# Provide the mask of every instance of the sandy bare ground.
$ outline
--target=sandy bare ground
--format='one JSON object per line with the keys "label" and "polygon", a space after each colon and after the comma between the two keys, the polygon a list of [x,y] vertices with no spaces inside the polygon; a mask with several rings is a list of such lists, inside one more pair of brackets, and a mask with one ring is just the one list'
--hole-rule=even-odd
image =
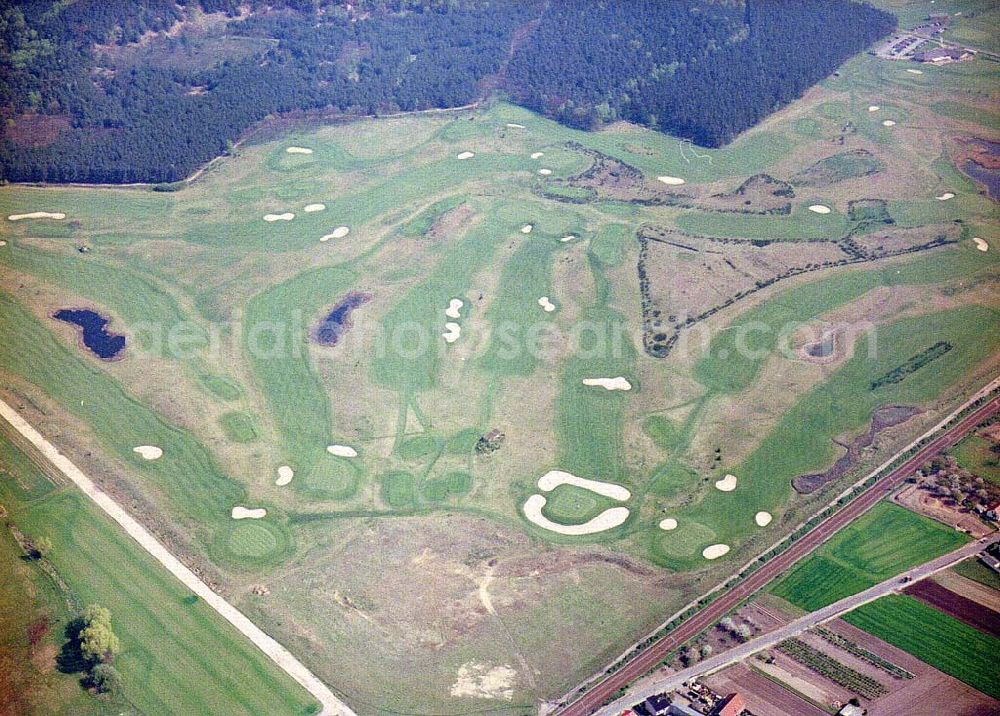
{"label": "sandy bare ground", "polygon": [[540,151],[531,154],[530,157],[531,159],[535,160],[539,159],[544,156],[544,153]]}
{"label": "sandy bare ground", "polygon": [[552,174],[552,170],[547,168],[543,168],[538,170],[538,174],[544,176],[548,176]]}
{"label": "sandy bare ground", "polygon": [[324,715],[340,714],[344,716],[354,716],[354,712],[282,645],[265,633],[241,612],[211,589],[135,520],[116,502],[99,488],[74,464],[28,423],[5,401],[0,400],[0,415],[26,439],[55,467],[91,499],[133,539],[174,576],[244,635],[267,656],[322,704]]}
{"label": "sandy bare ground", "polygon": [[7,245],[7,241],[5,240],[0,240],[0,247],[3,247]]}
{"label": "sandy bare ground", "polygon": [[564,535],[575,536],[588,535],[614,528],[625,522],[629,515],[629,509],[624,507],[614,507],[608,509],[585,523],[574,525],[564,525],[551,521],[542,514],[542,509],[548,501],[543,495],[533,494],[526,501],[523,509],[528,520],[540,527]]}
{"label": "sandy bare ground", "polygon": [[870,105],[868,108],[868,112],[875,112],[879,110],[881,106],[875,105]]}
{"label": "sandy bare ground", "polygon": [[291,146],[286,149],[286,153],[293,154],[298,154],[309,155],[313,153],[313,149],[296,146]]}
{"label": "sandy bare ground", "polygon": [[57,212],[36,211],[28,213],[10,215],[6,218],[11,221],[16,221],[28,219],[43,219],[43,218],[59,220],[65,219],[65,213]]}
{"label": "sandy bare ground", "polygon": [[540,477],[537,483],[539,489],[546,492],[550,491],[561,485],[566,484],[572,485],[618,501],[627,501],[631,496],[630,490],[616,484],[582,478],[567,472],[558,470],[552,470]]}
{"label": "sandy bare ground", "polygon": [[473,157],[476,155],[470,151],[463,151],[455,157],[460,160],[465,160]]}
{"label": "sandy bare ground", "polygon": [[460,309],[463,307],[464,303],[463,299],[453,298],[449,300],[449,305],[445,312],[446,317],[454,319],[459,319],[461,316]]}
{"label": "sandy bare ground", "polygon": [[279,214],[267,214],[262,217],[265,222],[286,221],[290,221],[295,218],[295,214],[291,212],[287,212]]}
{"label": "sandy bare ground", "polygon": [[267,513],[265,508],[248,508],[241,506],[236,506],[232,508],[231,515],[232,519],[236,520],[247,519],[261,519],[265,517]]}
{"label": "sandy bare ground", "polygon": [[160,458],[163,454],[163,450],[157,446],[147,445],[142,445],[134,448],[132,450],[146,460],[155,460]]}
{"label": "sandy bare ground", "polygon": [[661,520],[659,524],[659,528],[666,531],[670,531],[676,529],[678,525],[678,521],[674,518],[666,518]]}
{"label": "sandy bare ground", "polygon": [[538,304],[542,307],[545,312],[551,312],[555,311],[556,307],[547,296],[543,296],[538,299]]}
{"label": "sandy bare ground", "polygon": [[725,544],[714,544],[704,549],[702,553],[704,558],[709,560],[713,560],[723,556],[730,551],[730,547]]}
{"label": "sandy bare ground", "polygon": [[568,235],[560,238],[560,242],[566,243],[571,241],[575,239],[577,237],[574,235]]}
{"label": "sandy bare ground", "polygon": [[450,344],[455,342],[460,336],[461,332],[461,328],[460,324],[453,322],[445,322],[445,331],[442,336],[446,342]]}
{"label": "sandy bare ground", "polygon": [[531,224],[527,224],[523,226],[522,226],[520,230],[521,233],[526,235],[531,233],[533,229],[533,225]]}
{"label": "sandy bare ground", "polygon": [[895,126],[896,122],[892,120],[885,120],[882,122],[883,126],[890,127]]}
{"label": "sandy bare ground", "polygon": [[923,70],[911,69],[910,69],[905,70],[909,73],[917,75],[921,75],[923,74]]}
{"label": "sandy bare ground", "polygon": [[755,523],[761,527],[765,527],[770,524],[773,518],[769,512],[763,511],[758,511],[755,516]]}
{"label": "sandy bare ground", "polygon": [[945,201],[954,198],[955,194],[951,192],[946,192],[936,197],[940,201]]}
{"label": "sandy bare ground", "polygon": [[320,237],[320,242],[325,242],[331,239],[337,239],[342,238],[348,235],[350,230],[348,226],[337,227],[332,233]]}
{"label": "sandy bare ground", "polygon": [[520,124],[516,123],[512,123],[508,122],[507,124],[506,122],[506,127],[510,128],[519,129],[526,129],[525,125]]}
{"label": "sandy bare ground", "polygon": [[294,471],[290,466],[284,465],[278,468],[277,472],[278,476],[275,482],[275,485],[280,486],[284,486],[290,483],[294,476]]}
{"label": "sandy bare ground", "polygon": [[355,448],[346,445],[335,444],[327,446],[327,452],[335,456],[350,458],[357,457],[358,454]]}
{"label": "sandy bare ground", "polygon": [[458,669],[456,682],[452,686],[450,690],[451,695],[455,697],[472,697],[511,700],[513,696],[513,685],[517,671],[507,665],[502,665],[490,667],[478,662],[472,661],[464,664]]}
{"label": "sandy bare ground", "polygon": [[737,485],[737,477],[731,474],[726,474],[724,478],[715,482],[716,489],[723,492],[731,492],[735,490]]}
{"label": "sandy bare ground", "polygon": [[304,213],[311,213],[326,210],[326,205],[322,203],[312,203],[314,204],[309,204],[304,207]]}
{"label": "sandy bare ground", "polygon": [[808,206],[809,210],[815,213],[820,214],[828,214],[832,211],[829,207],[819,204]]}
{"label": "sandy bare ground", "polygon": [[622,376],[618,376],[613,378],[586,378],[581,381],[585,386],[594,386],[601,387],[609,391],[627,391],[631,390],[631,384],[627,379]]}
{"label": "sandy bare ground", "polygon": [[973,237],[973,241],[978,251],[987,252],[989,249],[989,245],[984,239],[977,237]]}
{"label": "sandy bare ground", "polygon": [[684,179],[678,177],[663,175],[665,176],[658,176],[657,180],[663,183],[668,185],[675,186],[681,185],[686,183]]}

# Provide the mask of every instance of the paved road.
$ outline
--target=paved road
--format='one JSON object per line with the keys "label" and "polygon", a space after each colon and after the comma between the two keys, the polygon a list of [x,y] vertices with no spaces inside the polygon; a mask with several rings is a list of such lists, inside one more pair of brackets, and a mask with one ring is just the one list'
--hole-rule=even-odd
{"label": "paved road", "polygon": [[8,404],[0,399],[0,416],[33,445],[52,466],[76,485],[129,534],[142,547],[188,588],[201,598],[239,631],[322,704],[324,716],[355,716],[353,711],[281,644],[265,633],[247,617],[213,590],[185,566],[117,503],[90,480],[81,470],[39,433]]}
{"label": "paved road", "polygon": [[640,689],[636,689],[599,710],[595,716],[616,716],[632,705],[653,695],[676,690],[685,682],[717,671],[765,649],[772,648],[782,641],[835,618],[864,604],[897,591],[902,586],[901,579],[905,576],[912,578],[908,586],[971,556],[986,548],[990,544],[1000,541],[1000,534],[995,534],[986,542],[974,541],[954,551],[894,577],[858,594],[848,597],[798,619],[774,631],[747,642],[716,656],[706,659],[694,666],[668,675]]}
{"label": "paved road", "polygon": [[[737,585],[646,649],[620,669],[599,681],[578,699],[557,711],[555,716],[589,716],[630,683],[651,671],[673,651],[704,630],[712,626],[744,600],[758,591],[813,551],[833,535],[888,495],[908,476],[934,455],[951,446],[979,423],[1000,410],[1000,396],[994,398],[933,439],[912,457],[844,507],[827,518],[781,553]],[[985,390],[990,390],[998,384],[995,379]]]}

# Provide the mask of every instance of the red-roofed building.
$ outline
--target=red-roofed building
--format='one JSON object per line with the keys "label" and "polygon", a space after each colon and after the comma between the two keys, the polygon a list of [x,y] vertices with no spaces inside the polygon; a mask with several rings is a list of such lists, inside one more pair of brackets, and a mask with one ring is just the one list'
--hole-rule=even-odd
{"label": "red-roofed building", "polygon": [[746,703],[743,697],[737,693],[731,693],[717,703],[710,713],[710,716],[740,716],[746,707]]}

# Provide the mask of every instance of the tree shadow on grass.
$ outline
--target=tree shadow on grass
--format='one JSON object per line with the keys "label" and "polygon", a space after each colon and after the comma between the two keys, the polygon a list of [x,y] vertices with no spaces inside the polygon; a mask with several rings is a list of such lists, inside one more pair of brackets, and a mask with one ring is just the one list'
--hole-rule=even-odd
{"label": "tree shadow on grass", "polygon": [[90,667],[90,662],[84,655],[82,651],[81,632],[86,626],[86,622],[83,618],[79,617],[70,621],[65,627],[64,634],[66,641],[56,659],[56,667],[63,674],[75,674],[88,671]]}

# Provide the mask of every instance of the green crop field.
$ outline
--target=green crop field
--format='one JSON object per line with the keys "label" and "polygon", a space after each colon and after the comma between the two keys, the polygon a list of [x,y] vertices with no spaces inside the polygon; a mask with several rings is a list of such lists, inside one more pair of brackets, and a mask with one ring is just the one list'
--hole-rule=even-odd
{"label": "green crop field", "polygon": [[868,588],[897,574],[956,548],[968,541],[968,537],[932,520],[890,503],[883,502],[839,533],[774,586],[771,591],[802,609],[813,611]]}
{"label": "green crop field", "polygon": [[[99,478],[134,513],[365,716],[391,711],[516,713],[564,693],[688,601],[780,538],[852,482],[920,434],[995,375],[1000,338],[1000,228],[995,205],[956,164],[956,135],[996,139],[985,104],[1000,88],[1000,71],[984,58],[912,74],[867,54],[855,57],[803,98],[722,148],[709,149],[621,122],[598,133],[572,129],[500,100],[453,112],[416,113],[327,124],[306,119],[266,126],[192,181],[166,187],[1,186],[0,200],[0,394],[89,474]],[[811,609],[956,546],[961,536],[892,506],[881,506],[785,579],[776,591],[793,603]],[[142,560],[129,559],[68,489],[49,489],[18,517],[39,528],[50,521],[61,546],[117,557],[87,570],[68,560],[57,566],[117,612],[127,606],[100,591],[103,583],[143,583],[166,604],[164,615],[207,639],[203,612],[155,581]],[[914,408],[908,421],[883,431],[843,470],[814,492],[796,491],[796,478],[828,471],[880,410],[891,406]],[[90,353],[76,327],[51,318],[61,308],[90,309],[110,319],[108,330],[126,337],[126,350],[107,362]],[[136,689],[153,617],[139,604],[123,667]],[[180,666],[134,699],[158,708],[167,678],[190,679]],[[831,331],[832,355],[812,356],[806,348]],[[955,31],[974,37],[984,21],[962,17]],[[958,449],[966,462],[986,457],[972,440]],[[67,218],[7,219],[44,208]],[[538,484],[560,472],[591,483]],[[234,666],[219,661],[214,672],[223,685]]]}
{"label": "green crop field", "polygon": [[843,618],[850,623],[913,655],[940,670],[995,698],[1000,698],[1000,674],[996,668],[995,656],[1000,646],[1000,639],[986,634],[907,595],[890,595],[860,607]]}

